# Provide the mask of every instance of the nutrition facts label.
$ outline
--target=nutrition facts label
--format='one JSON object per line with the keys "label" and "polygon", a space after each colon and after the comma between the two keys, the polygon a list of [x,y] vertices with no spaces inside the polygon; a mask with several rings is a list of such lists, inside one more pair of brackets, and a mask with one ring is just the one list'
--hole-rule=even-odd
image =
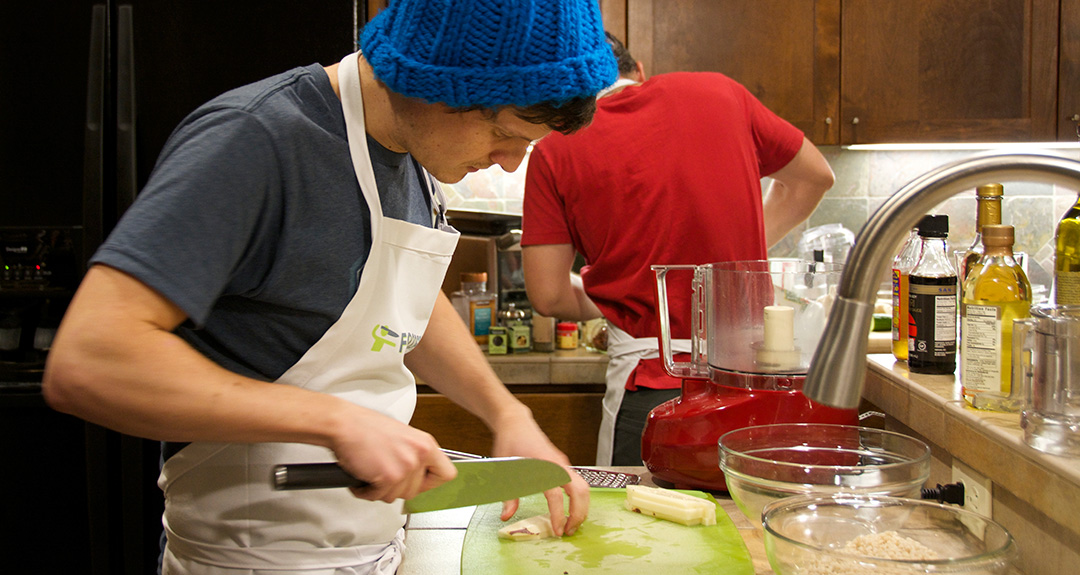
{"label": "nutrition facts label", "polygon": [[964,305],[964,317],[962,325],[963,341],[961,352],[961,378],[965,396],[978,391],[999,391],[1001,378],[1001,310],[998,306],[975,305]]}

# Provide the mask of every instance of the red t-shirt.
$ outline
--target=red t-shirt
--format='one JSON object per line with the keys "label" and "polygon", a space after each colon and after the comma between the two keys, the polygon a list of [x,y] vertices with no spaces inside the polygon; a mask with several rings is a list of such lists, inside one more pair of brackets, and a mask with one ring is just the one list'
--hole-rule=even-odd
{"label": "red t-shirt", "polygon": [[[599,100],[593,124],[569,137],[555,132],[537,143],[528,161],[524,200],[522,245],[572,244],[587,262],[581,273],[585,290],[610,322],[635,337],[659,336],[653,264],[693,264],[766,258],[760,179],[788,164],[802,146],[803,133],[767,109],[738,83],[718,73],[672,73],[659,75]],[[690,337],[690,272],[672,272],[668,277],[669,307],[674,338]],[[645,385],[663,388],[678,387],[679,379]]]}

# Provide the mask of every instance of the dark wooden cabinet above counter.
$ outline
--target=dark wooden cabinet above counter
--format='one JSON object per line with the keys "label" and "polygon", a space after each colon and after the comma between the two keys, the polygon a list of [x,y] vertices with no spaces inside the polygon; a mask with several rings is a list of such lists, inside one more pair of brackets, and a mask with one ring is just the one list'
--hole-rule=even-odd
{"label": "dark wooden cabinet above counter", "polygon": [[1077,141],[1080,103],[1080,0],[601,0],[606,26],[622,38],[650,75],[674,71],[719,71],[741,82],[768,107],[803,130],[818,145],[909,142]]}

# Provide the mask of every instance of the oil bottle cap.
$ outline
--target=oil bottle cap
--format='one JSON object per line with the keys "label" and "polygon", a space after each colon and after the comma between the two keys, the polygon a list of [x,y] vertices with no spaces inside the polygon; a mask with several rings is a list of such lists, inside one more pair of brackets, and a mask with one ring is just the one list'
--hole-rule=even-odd
{"label": "oil bottle cap", "polygon": [[1014,228],[1010,225],[984,225],[982,229],[982,240],[985,246],[990,247],[999,247],[1012,246],[1014,242]]}
{"label": "oil bottle cap", "polygon": [[460,281],[464,283],[468,282],[471,283],[476,283],[480,282],[485,283],[487,282],[487,272],[462,272],[460,275]]}
{"label": "oil bottle cap", "polygon": [[929,219],[934,216],[927,214],[929,215],[924,215],[914,227],[917,230],[921,229],[921,226],[928,225]]}
{"label": "oil bottle cap", "polygon": [[999,197],[1003,196],[1003,186],[999,183],[989,183],[981,185],[976,188],[976,194],[978,198],[986,198]]}
{"label": "oil bottle cap", "polygon": [[923,237],[945,238],[948,234],[948,215],[927,215],[919,222],[919,235]]}

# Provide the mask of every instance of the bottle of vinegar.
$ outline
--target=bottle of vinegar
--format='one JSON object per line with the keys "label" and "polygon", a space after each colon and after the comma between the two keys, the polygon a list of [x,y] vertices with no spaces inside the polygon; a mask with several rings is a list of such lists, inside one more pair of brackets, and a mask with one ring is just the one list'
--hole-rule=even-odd
{"label": "bottle of vinegar", "polygon": [[1058,224],[1055,236],[1055,266],[1053,288],[1053,302],[1059,305],[1080,305],[1080,197],[1077,202],[1064,214]]}
{"label": "bottle of vinegar", "polygon": [[910,371],[917,373],[938,374],[951,374],[955,372],[956,362],[957,275],[947,250],[948,215],[937,215],[922,219],[919,228],[922,249],[919,259],[909,276],[909,310],[910,318],[908,344],[908,364]]}
{"label": "bottle of vinegar", "polygon": [[909,290],[908,292],[909,272],[917,262],[922,243],[918,235],[918,225],[912,229],[908,238],[893,262],[892,271],[892,352],[895,358],[900,361],[906,361],[908,357],[908,325],[909,321],[908,304]]}
{"label": "bottle of vinegar", "polygon": [[963,285],[961,311],[962,337],[960,352],[961,360],[961,380],[963,397],[970,405],[981,406],[975,399],[976,394],[987,392],[1007,396],[1011,389],[1011,350],[1013,319],[1029,317],[1032,300],[1030,284],[1022,268],[1013,257],[1014,228],[1007,225],[985,225],[983,229],[984,254],[971,269]]}

